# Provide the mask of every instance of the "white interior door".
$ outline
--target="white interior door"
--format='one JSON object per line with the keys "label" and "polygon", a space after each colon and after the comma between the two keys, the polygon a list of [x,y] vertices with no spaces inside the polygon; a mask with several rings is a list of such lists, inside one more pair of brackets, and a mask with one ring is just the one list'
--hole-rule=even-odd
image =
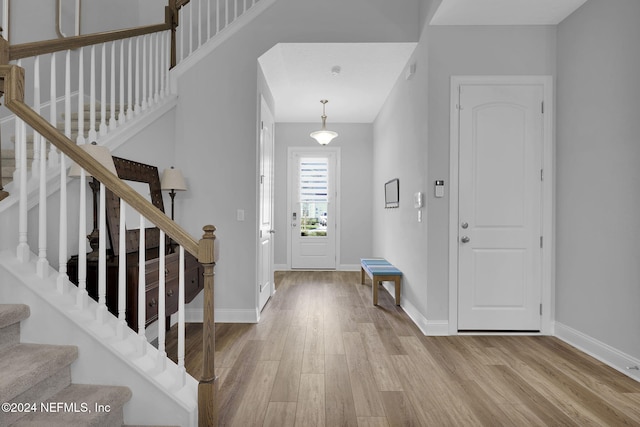
{"label": "white interior door", "polygon": [[269,298],[275,291],[273,280],[273,204],[273,164],[274,142],[274,118],[264,100],[261,98],[261,117],[259,141],[259,167],[260,171],[259,194],[259,219],[258,288],[258,295],[259,309],[262,310]]}
{"label": "white interior door", "polygon": [[324,149],[320,151],[296,150],[290,151],[289,164],[290,211],[291,239],[291,268],[298,269],[336,269],[336,175],[337,153],[329,149]]}
{"label": "white interior door", "polygon": [[541,210],[543,127],[543,85],[460,85],[459,141],[458,330],[494,330],[539,331],[541,324]]}

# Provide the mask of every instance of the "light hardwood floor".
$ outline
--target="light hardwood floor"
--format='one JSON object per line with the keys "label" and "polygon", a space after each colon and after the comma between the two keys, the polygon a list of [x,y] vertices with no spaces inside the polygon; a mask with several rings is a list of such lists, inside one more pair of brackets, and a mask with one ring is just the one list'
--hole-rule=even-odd
{"label": "light hardwood floor", "polygon": [[[371,285],[359,285],[359,272],[288,272],[276,274],[277,293],[265,307],[259,324],[216,324],[216,371],[219,376],[219,421],[221,426],[361,426],[622,426],[640,426],[640,384],[555,338],[535,336],[479,336],[425,337],[385,291],[381,291],[378,308],[371,305]],[[187,330],[187,370],[198,379],[201,363],[201,324],[189,324]],[[167,352],[175,358],[176,332],[174,327],[168,335]]]}

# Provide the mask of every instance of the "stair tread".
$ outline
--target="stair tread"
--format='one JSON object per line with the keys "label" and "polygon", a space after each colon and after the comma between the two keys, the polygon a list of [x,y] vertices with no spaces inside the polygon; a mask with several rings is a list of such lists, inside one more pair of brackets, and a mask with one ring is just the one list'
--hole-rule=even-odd
{"label": "stair tread", "polygon": [[68,346],[37,344],[28,344],[20,343],[0,352],[0,371],[2,375],[0,379],[0,402],[9,402],[14,398],[70,364],[77,358],[78,350],[76,346]]}
{"label": "stair tread", "polygon": [[[112,416],[114,412],[121,411],[122,406],[129,401],[132,395],[131,391],[128,387],[118,386],[82,384],[71,384],[46,401],[54,405],[48,407],[54,409],[49,412],[44,411],[38,406],[38,412],[29,413],[16,422],[13,426],[70,426],[74,425],[91,426],[104,425],[101,421]],[[109,409],[96,410],[96,405],[109,405]],[[65,409],[64,403],[68,404]]]}
{"label": "stair tread", "polygon": [[3,328],[13,324],[18,323],[23,320],[29,317],[30,313],[30,307],[24,304],[0,304],[0,328]]}

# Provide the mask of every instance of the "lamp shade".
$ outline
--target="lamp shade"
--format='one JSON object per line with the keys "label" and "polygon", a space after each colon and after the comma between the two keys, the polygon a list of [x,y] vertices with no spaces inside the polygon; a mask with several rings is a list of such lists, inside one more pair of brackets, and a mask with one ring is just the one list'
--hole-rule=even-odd
{"label": "lamp shade", "polygon": [[[107,147],[98,145],[94,141],[93,143],[80,145],[83,150],[116,176],[118,175],[110,151]],[[77,163],[73,162],[70,168],[69,175],[71,177],[79,177],[82,169]],[[89,172],[85,170],[86,177],[90,177],[92,176]]]}
{"label": "lamp shade", "polygon": [[309,136],[313,138],[321,145],[325,145],[329,144],[332,140],[338,136],[336,132],[324,129],[321,130],[312,132]]}
{"label": "lamp shade", "polygon": [[180,170],[172,167],[163,171],[161,179],[161,189],[164,190],[185,191],[187,189],[184,177]]}

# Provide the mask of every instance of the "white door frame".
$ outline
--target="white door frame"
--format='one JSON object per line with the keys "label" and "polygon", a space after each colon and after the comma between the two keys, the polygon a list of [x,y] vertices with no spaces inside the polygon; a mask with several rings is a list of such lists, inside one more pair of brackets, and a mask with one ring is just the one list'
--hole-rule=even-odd
{"label": "white door frame", "polygon": [[287,268],[291,269],[292,262],[291,225],[292,212],[291,187],[292,175],[291,160],[293,151],[302,153],[306,152],[310,153],[327,152],[334,153],[336,158],[335,173],[335,189],[336,193],[335,198],[335,246],[336,266],[335,270],[338,271],[341,264],[340,251],[341,222],[340,217],[340,196],[341,164],[340,147],[305,147],[288,147],[287,158],[287,222]]}
{"label": "white door frame", "polygon": [[542,301],[541,334],[553,335],[553,325],[555,309],[555,272],[555,232],[554,228],[555,220],[554,210],[555,200],[555,154],[553,113],[553,81],[551,76],[451,76],[450,137],[449,239],[449,335],[458,335],[458,258],[459,178],[459,112],[458,108],[459,96],[458,86],[462,84],[489,84],[542,85],[544,93],[544,107],[543,152],[542,157],[544,176],[542,187],[541,210],[542,236],[543,241],[541,274],[542,280],[542,288],[541,293]]}

